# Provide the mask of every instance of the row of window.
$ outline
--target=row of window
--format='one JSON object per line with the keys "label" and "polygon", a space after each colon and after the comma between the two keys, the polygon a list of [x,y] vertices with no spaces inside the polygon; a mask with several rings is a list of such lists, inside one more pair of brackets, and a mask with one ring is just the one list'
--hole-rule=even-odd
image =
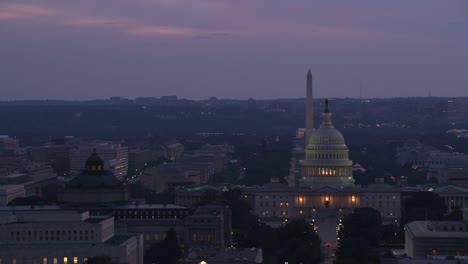
{"label": "row of window", "polygon": [[329,153],[317,153],[315,154],[308,154],[307,157],[309,159],[346,159],[349,157],[345,154],[341,154]]}
{"label": "row of window", "polygon": [[166,234],[164,233],[161,237],[161,239],[158,233],[152,233],[154,234],[148,233],[146,233],[145,236],[145,240],[147,241],[152,240],[152,239],[157,241],[158,240],[163,239],[161,240],[165,239]]}
{"label": "row of window", "polygon": [[[70,258],[66,257],[60,258],[55,257],[51,258],[43,257],[41,262],[40,263],[40,259],[33,259],[32,264],[78,264],[79,262],[79,258],[77,257]],[[12,258],[11,261],[5,260],[7,262],[3,262],[2,258],[0,258],[0,264],[6,264],[10,263],[13,264],[17,264],[17,258]],[[83,263],[87,263],[87,258],[83,258]]]}
{"label": "row of window", "polygon": [[[271,198],[269,196],[265,196],[266,199]],[[288,199],[288,196],[284,196],[285,199]],[[273,194],[272,198],[276,198],[275,194],[274,196]],[[283,196],[279,196],[279,198],[283,198]],[[262,196],[260,196],[260,198],[265,198]]]}
{"label": "row of window", "polygon": [[[384,196],[380,196],[382,195],[378,196],[363,196],[363,198],[367,200],[370,199],[383,199]],[[391,196],[386,196],[386,199],[389,200],[391,199],[394,200],[396,199],[396,196],[389,197]]]}
{"label": "row of window", "polygon": [[[376,203],[374,201],[370,202],[366,201],[366,207],[370,207],[374,208],[376,207]],[[383,206],[383,202],[381,201],[379,201],[378,206],[378,208],[382,208]],[[394,208],[396,208],[396,204],[394,200],[391,205]],[[388,200],[386,203],[386,207],[390,207],[390,204]]]}
{"label": "row of window", "polygon": [[468,202],[468,196],[442,196],[444,199],[449,200],[452,202],[455,200],[456,201],[461,201]]}
{"label": "row of window", "polygon": [[133,210],[135,211],[127,210],[114,210],[113,213],[115,215],[162,215],[160,214],[164,215],[169,214],[167,215],[178,214],[185,214],[189,212],[182,210]]}
{"label": "row of window", "polygon": [[[286,207],[290,206],[289,205],[289,203],[287,202],[280,202],[279,205],[281,207],[285,206]],[[263,201],[260,201],[259,204],[260,207],[263,207],[264,203]],[[276,201],[274,201],[276,200],[272,201],[272,206],[275,207],[276,207]],[[265,201],[265,207],[268,207],[269,205],[269,201]]]}
{"label": "row of window", "polygon": [[212,237],[211,232],[193,232],[192,237],[192,241],[207,241],[207,242],[211,241]]}
{"label": "row of window", "polygon": [[60,241],[69,240],[67,241],[74,240],[72,241],[81,240],[88,240],[94,238],[94,230],[78,230],[80,231],[75,230],[71,231],[72,230],[64,231],[66,230],[58,231],[60,230],[35,231],[37,230],[30,231],[26,231],[22,231],[10,232],[10,241],[35,241],[40,240],[38,241],[46,240],[44,241],[52,240]]}
{"label": "row of window", "polygon": [[436,225],[435,228],[435,230],[440,231],[468,231],[468,225],[462,225],[454,226],[456,225],[449,226],[443,225],[445,226]]}
{"label": "row of window", "polygon": [[349,167],[335,168],[321,167],[315,168],[317,167],[313,167],[311,168],[307,168],[307,175],[310,176],[346,176],[351,174],[351,168]]}
{"label": "row of window", "polygon": [[116,216],[116,219],[168,219],[172,218],[176,219],[181,218],[183,217],[175,215],[173,216],[159,216],[161,215],[153,216],[155,215],[149,216],[127,216],[123,215],[125,216]]}

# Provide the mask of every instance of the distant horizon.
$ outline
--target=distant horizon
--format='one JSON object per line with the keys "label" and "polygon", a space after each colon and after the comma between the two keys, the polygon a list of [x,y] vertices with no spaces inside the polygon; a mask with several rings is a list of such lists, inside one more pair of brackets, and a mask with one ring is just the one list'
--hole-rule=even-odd
{"label": "distant horizon", "polygon": [[[177,96],[177,100],[200,101],[209,101],[211,97],[203,99],[196,99],[186,98],[180,97],[176,95],[165,95],[158,97],[146,96],[142,96],[130,98],[126,97],[118,96],[113,96],[105,98],[83,99],[77,99],[73,100],[65,99],[31,99],[9,100],[0,100],[0,103],[11,102],[38,102],[36,101],[45,102],[49,101],[54,102],[54,101],[61,102],[79,102],[102,101],[109,101],[115,98],[119,98],[125,100],[129,100],[133,101],[139,98],[157,99],[159,100],[166,96]],[[468,99],[468,96],[420,96],[398,97],[361,97],[363,98],[355,97],[316,97],[314,96],[313,100],[322,100],[326,99],[335,100],[349,99],[356,100],[380,100],[403,99]],[[258,101],[266,101],[289,100],[305,100],[306,97],[275,98],[220,98],[213,96],[216,100],[225,101],[247,101],[252,99]]]}

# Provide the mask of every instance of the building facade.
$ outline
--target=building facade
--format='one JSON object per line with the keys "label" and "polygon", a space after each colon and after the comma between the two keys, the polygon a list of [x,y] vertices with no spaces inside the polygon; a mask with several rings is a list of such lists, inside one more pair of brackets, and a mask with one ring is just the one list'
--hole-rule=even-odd
{"label": "building facade", "polygon": [[49,207],[33,208],[27,207],[0,207],[0,216],[2,223],[0,227],[0,253],[1,263],[23,264],[29,263],[44,264],[81,264],[91,257],[103,255],[109,255],[116,263],[143,264],[143,240],[141,236],[128,234],[116,235],[114,231],[114,217],[91,218],[88,211],[63,210],[57,207]]}
{"label": "building facade", "polygon": [[126,186],[109,172],[105,170],[105,162],[98,155],[96,149],[90,156],[88,152],[88,157],[85,163],[84,169],[81,174],[77,176],[67,183],[64,189],[61,190],[59,194],[59,199],[62,203],[75,204],[103,204],[121,202],[128,202],[128,190]]}
{"label": "building facade", "polygon": [[86,160],[93,151],[95,149],[98,155],[103,159],[104,163],[104,169],[110,171],[118,180],[122,180],[128,171],[128,147],[120,144],[111,143],[107,142],[98,142],[94,143],[84,144],[79,145],[75,148],[70,151],[70,172],[72,175],[76,175],[80,173],[85,169],[84,165]]}
{"label": "building facade", "polygon": [[461,221],[415,221],[405,225],[405,253],[412,258],[426,258],[431,255],[456,256],[468,256],[468,223]]}

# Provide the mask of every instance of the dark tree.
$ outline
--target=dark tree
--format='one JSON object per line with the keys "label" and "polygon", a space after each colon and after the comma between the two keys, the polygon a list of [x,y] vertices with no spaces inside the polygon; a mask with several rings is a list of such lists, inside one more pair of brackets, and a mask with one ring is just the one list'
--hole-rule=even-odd
{"label": "dark tree", "polygon": [[443,199],[437,194],[432,192],[414,192],[407,200],[403,202],[402,214],[402,218],[401,222],[402,226],[413,221],[436,220],[442,220],[447,209]]}
{"label": "dark tree", "polygon": [[144,264],[179,264],[182,256],[182,252],[180,246],[178,242],[176,233],[174,229],[170,229],[166,234],[164,241],[156,244],[146,251],[144,257]]}
{"label": "dark tree", "polygon": [[357,208],[350,214],[344,217],[342,223],[339,233],[339,239],[338,248],[336,252],[336,263],[359,263],[363,264],[372,263],[377,263],[379,258],[377,250],[381,238],[380,235],[380,231],[382,220],[379,212],[371,208]]}
{"label": "dark tree", "polygon": [[290,262],[291,263],[320,263],[322,259],[321,242],[317,234],[313,230],[311,226],[303,220],[295,220],[290,222],[284,227],[279,230],[279,241],[282,241],[278,252],[280,263]]}

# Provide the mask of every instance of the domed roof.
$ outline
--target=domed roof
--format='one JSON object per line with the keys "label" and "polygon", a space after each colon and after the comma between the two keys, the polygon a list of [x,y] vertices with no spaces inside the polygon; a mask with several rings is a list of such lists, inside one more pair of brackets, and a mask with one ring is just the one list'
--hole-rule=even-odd
{"label": "domed roof", "polygon": [[96,152],[96,150],[95,148],[93,152],[87,160],[86,163],[86,168],[85,173],[88,174],[99,174],[104,172],[104,161],[100,158]]}
{"label": "domed roof", "polygon": [[333,127],[331,128],[321,128],[314,130],[311,134],[309,141],[309,145],[344,145],[345,143],[344,137],[340,131]]}
{"label": "domed roof", "polygon": [[93,152],[88,158],[86,162],[87,165],[96,165],[103,164],[103,160],[100,158],[96,152],[96,149],[94,149]]}
{"label": "domed roof", "polygon": [[345,141],[343,136],[341,132],[332,125],[331,120],[331,114],[328,108],[328,98],[325,101],[325,110],[323,114],[323,120],[321,126],[317,129],[312,132],[310,136],[308,144],[317,146],[318,145],[345,145]]}

